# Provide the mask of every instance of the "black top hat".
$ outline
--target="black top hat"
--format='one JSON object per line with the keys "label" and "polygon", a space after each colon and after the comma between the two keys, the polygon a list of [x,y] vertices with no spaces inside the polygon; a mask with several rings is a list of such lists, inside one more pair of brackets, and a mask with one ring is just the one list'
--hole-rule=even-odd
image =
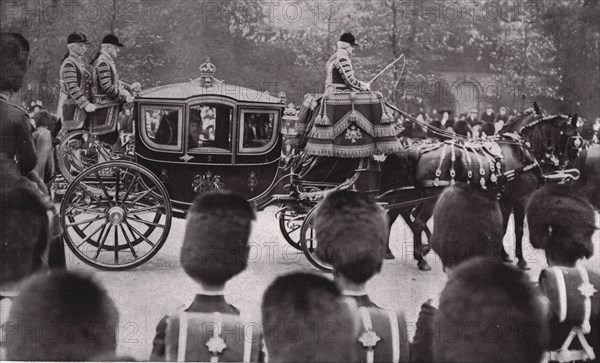
{"label": "black top hat", "polygon": [[90,44],[90,43],[87,39],[86,35],[80,32],[76,32],[69,34],[69,35],[67,39],[67,44],[77,43],[81,43]]}
{"label": "black top hat", "polygon": [[340,41],[348,43],[352,46],[357,46],[360,44],[356,43],[355,37],[352,35],[353,34],[348,32],[341,35],[340,40]]}
{"label": "black top hat", "polygon": [[123,44],[119,42],[119,40],[116,36],[112,34],[109,34],[105,36],[102,41],[102,44],[111,44],[115,45],[119,47],[123,47],[124,46]]}

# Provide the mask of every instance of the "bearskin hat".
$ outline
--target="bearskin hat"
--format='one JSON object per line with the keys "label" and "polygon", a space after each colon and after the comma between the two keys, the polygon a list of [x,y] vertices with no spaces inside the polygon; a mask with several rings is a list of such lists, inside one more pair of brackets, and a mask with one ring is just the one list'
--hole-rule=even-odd
{"label": "bearskin hat", "polygon": [[592,236],[596,228],[595,223],[595,214],[593,206],[581,195],[568,186],[553,184],[548,184],[537,190],[531,196],[526,211],[530,242],[534,248],[544,249],[548,252],[555,253],[574,262],[579,259],[592,257],[593,253]]}
{"label": "bearskin hat", "polygon": [[441,362],[539,362],[545,350],[549,337],[547,315],[548,309],[525,273],[510,265],[484,258],[478,258],[460,265],[453,271],[440,297],[439,309],[435,315],[434,324],[441,333],[440,339],[436,339],[434,345],[435,360]]}
{"label": "bearskin hat", "polygon": [[332,265],[337,272],[356,283],[363,283],[381,270],[382,265],[385,254],[389,231],[387,217],[382,208],[375,203],[367,194],[346,190],[331,192],[323,201],[318,208],[314,224],[316,236],[318,242],[316,252],[318,258]]}
{"label": "bearskin hat", "polygon": [[[261,308],[265,342],[270,362],[353,362],[357,361],[355,346],[356,342],[353,313],[333,281],[317,275],[308,273],[291,273],[277,278],[266,290],[263,297]],[[329,337],[322,332],[335,327],[335,336]]]}
{"label": "bearskin hat", "polygon": [[245,198],[236,193],[228,191],[219,191],[199,195],[194,201],[189,211],[185,235],[181,250],[180,263],[186,273],[196,281],[212,285],[221,285],[245,269],[247,265],[248,253],[248,242],[251,230],[251,224],[255,217],[254,211]]}
{"label": "bearskin hat", "polygon": [[434,226],[430,242],[432,248],[438,255],[445,267],[452,267],[470,259],[480,256],[486,256],[490,258],[500,258],[504,233],[500,208],[495,196],[487,195],[478,185],[472,184],[455,185],[446,189],[439,198],[434,211]]}
{"label": "bearskin hat", "polygon": [[0,68],[0,91],[6,91],[15,92],[20,89],[28,66],[28,61],[30,48],[27,39],[20,34],[16,33],[8,33],[2,32],[0,35],[0,49],[3,55],[3,64]]}
{"label": "bearskin hat", "polygon": [[47,246],[49,234],[49,220],[47,214],[47,209],[37,192],[25,184],[8,186],[12,183],[6,183],[0,189],[0,203],[2,207],[0,214],[0,282],[2,289],[9,288],[8,284],[16,283],[40,269],[43,264],[43,257]]}
{"label": "bearskin hat", "polygon": [[[87,275],[64,271],[55,271],[47,274],[39,274],[28,281],[14,300],[9,315],[9,321],[13,330],[5,336],[8,341],[6,353],[8,360],[85,361],[100,355],[115,353],[117,341],[118,323],[118,312],[113,302],[101,285]],[[32,328],[37,333],[31,334]]]}

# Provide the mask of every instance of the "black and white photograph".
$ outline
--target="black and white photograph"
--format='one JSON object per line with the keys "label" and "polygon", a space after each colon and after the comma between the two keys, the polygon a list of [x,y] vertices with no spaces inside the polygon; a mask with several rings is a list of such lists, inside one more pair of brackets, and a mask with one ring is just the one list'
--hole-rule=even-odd
{"label": "black and white photograph", "polygon": [[0,361],[353,362],[600,362],[600,0],[0,0]]}

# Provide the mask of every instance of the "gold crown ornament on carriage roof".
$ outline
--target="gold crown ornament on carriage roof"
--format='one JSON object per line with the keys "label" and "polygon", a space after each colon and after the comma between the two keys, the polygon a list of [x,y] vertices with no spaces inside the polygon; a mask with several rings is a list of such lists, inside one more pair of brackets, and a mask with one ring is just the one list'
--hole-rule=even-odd
{"label": "gold crown ornament on carriage roof", "polygon": [[205,62],[201,64],[199,68],[200,72],[199,82],[201,87],[209,87],[213,86],[213,83],[215,79],[214,76],[216,72],[216,66],[212,63],[208,57]]}

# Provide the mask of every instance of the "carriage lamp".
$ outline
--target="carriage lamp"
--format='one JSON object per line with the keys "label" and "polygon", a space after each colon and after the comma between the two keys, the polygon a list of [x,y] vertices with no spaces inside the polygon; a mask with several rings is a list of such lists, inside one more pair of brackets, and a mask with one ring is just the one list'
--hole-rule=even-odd
{"label": "carriage lamp", "polygon": [[298,112],[295,108],[293,103],[291,103],[284,109],[284,114],[282,118],[283,122],[281,133],[285,136],[297,136],[297,121],[299,120],[298,116]]}

